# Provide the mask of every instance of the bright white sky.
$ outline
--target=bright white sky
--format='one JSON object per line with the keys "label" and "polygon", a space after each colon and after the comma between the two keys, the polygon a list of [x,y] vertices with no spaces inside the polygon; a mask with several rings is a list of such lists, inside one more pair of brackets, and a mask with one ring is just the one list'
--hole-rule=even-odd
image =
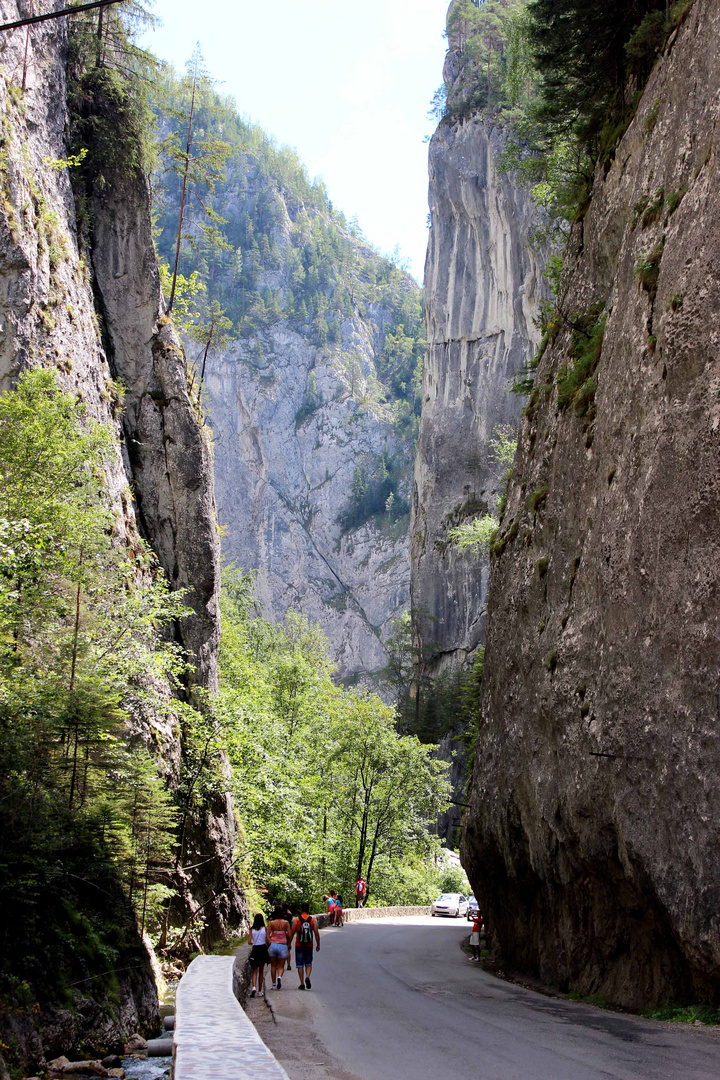
{"label": "bright white sky", "polygon": [[367,239],[386,254],[398,244],[418,280],[422,280],[427,234],[427,146],[424,140],[435,127],[427,115],[433,94],[441,82],[445,45],[443,34],[448,0],[262,0],[156,0],[153,10],[163,23],[143,41],[157,55],[181,69],[199,40],[209,72],[220,82],[218,89],[235,97],[240,112],[257,122],[281,142],[294,146],[312,176],[323,177],[333,202],[349,220],[356,214]]}

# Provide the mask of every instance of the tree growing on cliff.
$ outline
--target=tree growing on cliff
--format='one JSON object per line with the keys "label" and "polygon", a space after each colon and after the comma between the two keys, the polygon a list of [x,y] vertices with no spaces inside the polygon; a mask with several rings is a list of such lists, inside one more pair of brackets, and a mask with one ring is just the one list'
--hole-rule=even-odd
{"label": "tree growing on cliff", "polygon": [[214,209],[209,199],[218,181],[223,180],[225,163],[232,151],[231,144],[198,127],[196,115],[201,101],[212,92],[212,82],[204,67],[203,57],[198,44],[187,64],[186,75],[180,80],[181,108],[166,106],[166,113],[178,120],[178,127],[170,133],[162,143],[161,153],[180,180],[180,197],[173,266],[167,312],[172,313],[179,269],[181,249],[184,239],[195,245],[201,236],[211,248],[231,250],[219,227],[226,222]]}

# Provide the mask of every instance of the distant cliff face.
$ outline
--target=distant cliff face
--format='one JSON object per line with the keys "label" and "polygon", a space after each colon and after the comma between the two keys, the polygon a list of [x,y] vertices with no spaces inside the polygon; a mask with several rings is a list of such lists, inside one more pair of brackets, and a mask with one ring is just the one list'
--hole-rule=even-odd
{"label": "distant cliff face", "polygon": [[[223,546],[228,557],[244,568],[258,571],[256,595],[267,618],[276,622],[291,608],[304,613],[327,633],[340,678],[373,678],[387,663],[383,642],[409,601],[409,573],[406,516],[392,522],[385,514],[348,529],[344,523],[358,466],[402,456],[407,477],[407,454],[382,407],[369,409],[339,376],[343,356],[353,355],[362,379],[375,376],[376,325],[356,313],[343,323],[341,340],[335,349],[321,349],[285,324],[265,333],[262,367],[254,359],[257,339],[238,341],[210,362],[207,380],[215,452],[218,513],[225,535]],[[303,406],[311,394],[315,395],[315,406],[303,416]]]}
{"label": "distant cliff face", "polygon": [[[539,338],[535,322],[542,293],[541,265],[528,240],[540,222],[528,191],[516,187],[511,176],[501,171],[499,159],[505,145],[505,132],[480,113],[454,122],[442,121],[431,142],[429,163],[431,228],[425,275],[426,322],[428,347],[424,371],[422,412],[415,464],[411,534],[412,603],[427,655],[435,672],[462,661],[483,642],[486,612],[488,568],[484,558],[458,553],[448,542],[448,529],[494,508],[503,479],[492,459],[488,442],[501,424],[516,426],[522,402],[509,392],[514,376],[532,357]],[[445,70],[446,85],[454,87],[454,55],[451,50]]]}
{"label": "distant cliff face", "polygon": [[[217,301],[230,321],[224,345],[208,352],[203,388],[214,439],[218,515],[223,531],[223,553],[241,568],[258,572],[256,594],[268,619],[280,620],[291,607],[305,614],[326,632],[340,678],[374,683],[387,662],[384,643],[409,601],[408,531],[412,459],[419,407],[423,331],[420,289],[410,276],[375,252],[331,205],[322,183],[311,181],[293,151],[276,147],[269,135],[242,120],[232,104],[206,91],[199,114],[202,126],[230,144],[227,166],[211,197],[226,247],[207,256],[200,245],[183,249],[180,268],[187,277],[197,270],[206,289],[202,302]],[[161,256],[172,259],[181,192],[172,172],[157,178]],[[201,377],[203,345],[187,345]],[[174,81],[168,92],[182,103],[183,83]],[[167,128],[174,122],[159,106],[161,123]]]}
{"label": "distant cliff face", "polygon": [[[718,454],[720,425],[720,185],[717,104],[720,99],[720,3],[694,3],[651,76],[634,119],[609,163],[598,173],[588,211],[574,229],[560,292],[564,325],[541,359],[520,440],[501,533],[508,541],[493,559],[485,673],[486,693],[462,856],[504,961],[563,988],[635,1007],[663,1000],[720,1001],[720,828],[720,741],[718,737],[720,471]],[[568,384],[581,344],[579,324],[603,343],[593,385],[568,401]]]}

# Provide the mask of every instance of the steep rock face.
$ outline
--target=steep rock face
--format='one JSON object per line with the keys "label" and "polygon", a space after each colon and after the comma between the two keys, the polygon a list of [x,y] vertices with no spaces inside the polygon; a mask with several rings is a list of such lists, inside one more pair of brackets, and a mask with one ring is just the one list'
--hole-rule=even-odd
{"label": "steep rock face", "polygon": [[[540,221],[530,195],[501,170],[499,160],[506,143],[506,132],[481,112],[454,122],[442,120],[430,144],[429,173],[430,236],[425,271],[425,301],[427,352],[424,368],[421,419],[415,459],[410,536],[411,596],[414,623],[428,676],[450,679],[468,664],[484,640],[489,568],[484,556],[458,552],[448,541],[448,531],[463,521],[494,510],[504,479],[488,443],[503,424],[515,429],[522,402],[509,391],[515,374],[532,358],[540,335],[535,323],[543,293],[542,262],[529,242]],[[441,755],[453,761],[454,803],[439,825],[452,847],[459,829],[467,768],[465,744],[451,734],[442,741]],[[451,39],[443,76],[449,92],[461,98],[465,91],[456,42]]]}
{"label": "steep rock face", "polygon": [[443,120],[431,142],[429,163],[431,228],[425,276],[428,351],[424,370],[422,414],[415,463],[411,533],[412,603],[425,651],[434,671],[454,665],[476,650],[484,636],[488,573],[486,560],[457,552],[447,541],[448,530],[463,520],[494,509],[502,480],[488,447],[495,429],[504,424],[516,425],[521,403],[509,390],[515,373],[532,357],[539,335],[534,323],[542,293],[541,268],[528,239],[539,223],[530,195],[499,169],[498,159],[505,145],[504,131],[480,114],[451,124]]}
{"label": "steep rock face", "polygon": [[[196,682],[211,689],[216,681],[218,553],[213,514],[211,453],[188,398],[185,372],[177,341],[159,322],[160,291],[151,238],[149,193],[143,177],[107,188],[102,199],[95,200],[90,251],[83,250],[76,224],[76,205],[67,169],[49,165],[67,158],[66,31],[63,19],[34,27],[30,37],[25,93],[21,89],[25,50],[24,31],[4,35],[1,43],[0,112],[2,119],[0,234],[0,377],[4,388],[27,366],[55,365],[65,389],[76,392],[97,418],[113,424],[116,393],[110,376],[121,376],[127,387],[127,408],[118,431],[118,448],[107,456],[107,484],[117,507],[116,526],[119,542],[132,543],[139,530],[147,535],[173,586],[186,588],[193,612],[178,630],[179,638],[197,664]],[[55,1049],[99,1042],[106,1044],[131,1030],[152,1030],[157,1024],[157,996],[149,960],[139,939],[132,945],[131,974],[120,977],[120,1005],[114,1021],[78,993],[74,1011],[52,1010],[32,1019],[14,1017],[18,1038],[33,1056],[34,1026],[39,1024]],[[236,828],[231,806],[223,800],[207,822],[198,823],[197,847],[205,857],[212,853],[211,872],[182,883],[190,911],[222,891],[208,907],[210,937],[218,938],[227,921],[239,923],[247,913],[233,873],[232,847]],[[169,776],[175,774],[183,750],[177,724],[160,722],[135,733],[149,746],[160,747]],[[23,17],[28,5],[6,1],[2,5],[3,22]],[[108,335],[103,344],[101,324]]]}
{"label": "steep rock face", "polygon": [[[379,523],[375,520],[346,531],[341,521],[359,464],[404,453],[384,406],[366,407],[339,376],[343,355],[354,356],[363,380],[374,376],[374,352],[377,347],[377,327],[356,313],[341,326],[342,339],[335,348],[320,349],[282,323],[265,334],[263,368],[256,366],[256,341],[238,341],[211,361],[207,378],[211,423],[215,437],[216,487],[220,521],[226,530],[224,549],[241,567],[258,571],[256,594],[268,619],[280,620],[289,608],[301,611],[327,633],[340,678],[372,678],[387,664],[383,641],[408,603],[407,519]],[[318,406],[304,418],[300,414],[312,378]]]}
{"label": "steep rock face", "polygon": [[569,408],[559,408],[556,378],[572,367],[573,331],[567,321],[541,360],[519,446],[502,529],[508,541],[492,568],[486,663],[486,695],[462,855],[504,962],[561,986],[633,1007],[664,1000],[719,1000],[720,750],[718,731],[720,474],[718,464],[720,361],[720,235],[718,151],[720,3],[694,3],[649,80],[638,111],[607,167],[598,173],[588,211],[574,230],[560,293],[560,310],[568,320],[604,305],[607,318],[593,407],[591,386]]}
{"label": "steep rock face", "polygon": [[[161,293],[152,240],[149,191],[143,177],[128,178],[117,176],[111,186],[92,196],[92,259],[95,285],[113,374],[126,387],[122,424],[124,439],[123,464],[132,488],[139,529],[151,545],[173,588],[183,589],[191,613],[178,624],[177,634],[194,668],[189,685],[217,690],[217,652],[219,641],[219,553],[213,486],[213,458],[207,430],[189,397],[186,360],[172,326],[161,318]],[[189,913],[202,908],[205,922],[204,940],[207,945],[225,938],[228,928],[247,922],[247,908],[234,871],[237,829],[231,797],[217,793],[208,812],[190,824],[188,865],[202,864],[202,873],[179,874],[184,903]],[[168,749],[175,772],[182,749],[179,732],[173,732]]]}

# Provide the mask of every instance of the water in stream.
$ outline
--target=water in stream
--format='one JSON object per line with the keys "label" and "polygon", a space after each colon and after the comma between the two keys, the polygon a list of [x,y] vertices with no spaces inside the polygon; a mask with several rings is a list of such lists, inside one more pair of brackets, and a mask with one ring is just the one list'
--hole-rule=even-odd
{"label": "water in stream", "polygon": [[[126,1080],[166,1080],[170,1075],[172,1057],[150,1057],[143,1059],[129,1057],[122,1060],[122,1066],[126,1075]],[[174,1015],[175,1009],[175,994],[177,983],[170,983],[161,1002],[160,1010],[162,1019],[169,1015]],[[172,1037],[172,1032],[162,1029],[155,1037]]]}

